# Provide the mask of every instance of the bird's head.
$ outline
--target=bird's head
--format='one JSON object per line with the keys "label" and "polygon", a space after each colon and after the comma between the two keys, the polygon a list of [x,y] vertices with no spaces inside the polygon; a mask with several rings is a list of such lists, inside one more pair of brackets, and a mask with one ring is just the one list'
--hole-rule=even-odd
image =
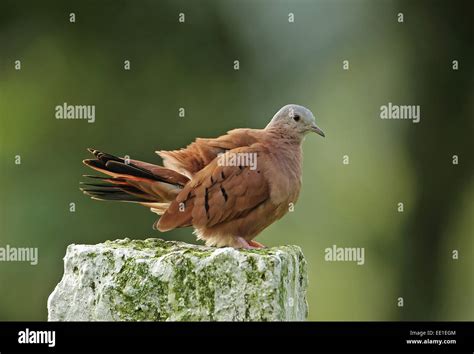
{"label": "bird's head", "polygon": [[280,129],[295,133],[298,135],[303,136],[310,132],[314,132],[323,137],[325,136],[324,132],[316,125],[315,118],[312,112],[305,107],[293,104],[289,104],[281,108],[274,116],[265,129],[274,129],[272,128]]}

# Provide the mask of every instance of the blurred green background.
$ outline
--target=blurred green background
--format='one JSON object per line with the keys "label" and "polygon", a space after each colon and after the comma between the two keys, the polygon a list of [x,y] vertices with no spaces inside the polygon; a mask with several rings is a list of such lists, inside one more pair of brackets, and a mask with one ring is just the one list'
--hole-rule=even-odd
{"label": "blurred green background", "polygon": [[[154,150],[182,148],[197,137],[214,137],[236,127],[263,128],[278,109],[289,102],[305,105],[313,111],[327,138],[310,136],[305,140],[303,189],[295,211],[271,226],[257,239],[266,245],[300,244],[309,262],[309,320],[474,320],[474,271],[473,86],[472,15],[466,1],[370,1],[366,0],[264,1],[13,1],[0,2],[1,220],[0,246],[39,247],[39,265],[0,261],[0,320],[46,320],[46,299],[61,278],[66,245],[73,243],[98,243],[108,239],[161,237],[195,243],[191,228],[161,234],[151,229],[156,216],[143,207],[129,204],[93,202],[78,190],[81,175],[90,172],[80,161],[90,156],[85,149],[90,146],[118,155],[157,163],[161,162]],[[96,123],[55,119],[55,106],[63,103],[96,105]],[[421,122],[379,119],[380,106],[388,103],[421,105]],[[335,245],[342,247],[365,247],[365,264],[324,261],[324,249]],[[131,61],[131,71],[123,70],[124,59]],[[177,116],[180,106],[187,110],[184,119]],[[349,60],[350,70],[342,70],[342,60]],[[404,202],[405,212],[397,212],[397,202]],[[184,12],[186,23],[178,23],[178,13]],[[454,59],[459,60],[459,71],[451,70]],[[69,12],[75,12],[76,23],[69,23]],[[396,22],[399,11],[404,13],[404,23]],[[342,165],[343,155],[349,155],[350,165]],[[459,155],[459,165],[452,165],[452,155]],[[452,250],[459,250],[459,260],[452,260]],[[404,307],[397,307],[397,297],[404,297]],[[240,60],[240,71],[233,70],[234,60]],[[15,71],[14,60],[21,60],[22,68]],[[76,203],[76,212],[69,212],[69,203]],[[287,22],[290,11],[295,17],[295,23]],[[15,155],[21,155],[21,165],[15,165]]]}

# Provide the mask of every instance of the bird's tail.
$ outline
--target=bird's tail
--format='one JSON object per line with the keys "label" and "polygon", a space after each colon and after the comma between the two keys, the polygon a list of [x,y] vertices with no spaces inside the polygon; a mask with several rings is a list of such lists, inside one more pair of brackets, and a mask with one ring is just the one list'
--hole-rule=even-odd
{"label": "bird's tail", "polygon": [[82,182],[83,188],[80,189],[94,200],[118,201],[139,203],[150,208],[154,212],[160,215],[164,213],[168,207],[189,180],[189,178],[175,171],[159,166],[135,160],[127,160],[93,149],[88,149],[96,158],[84,160],[83,163],[93,169],[108,175],[107,177],[84,175],[97,181],[88,183]]}

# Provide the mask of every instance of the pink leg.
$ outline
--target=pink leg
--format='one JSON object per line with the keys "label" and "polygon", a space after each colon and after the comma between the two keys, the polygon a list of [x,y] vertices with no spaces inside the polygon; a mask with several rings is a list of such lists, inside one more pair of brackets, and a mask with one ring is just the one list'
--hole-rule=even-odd
{"label": "pink leg", "polygon": [[238,237],[236,238],[238,245],[236,248],[251,249],[255,249],[258,248],[252,245],[243,238],[242,237]]}
{"label": "pink leg", "polygon": [[253,246],[255,248],[262,249],[260,248],[264,248],[266,247],[262,244],[256,241],[252,240],[248,242],[250,246]]}

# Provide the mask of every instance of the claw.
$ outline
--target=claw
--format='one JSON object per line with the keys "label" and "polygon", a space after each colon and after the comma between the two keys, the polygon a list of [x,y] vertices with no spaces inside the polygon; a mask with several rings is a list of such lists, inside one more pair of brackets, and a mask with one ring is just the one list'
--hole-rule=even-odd
{"label": "claw", "polygon": [[256,241],[252,240],[251,240],[247,243],[254,248],[259,249],[265,248],[266,247],[262,244]]}

